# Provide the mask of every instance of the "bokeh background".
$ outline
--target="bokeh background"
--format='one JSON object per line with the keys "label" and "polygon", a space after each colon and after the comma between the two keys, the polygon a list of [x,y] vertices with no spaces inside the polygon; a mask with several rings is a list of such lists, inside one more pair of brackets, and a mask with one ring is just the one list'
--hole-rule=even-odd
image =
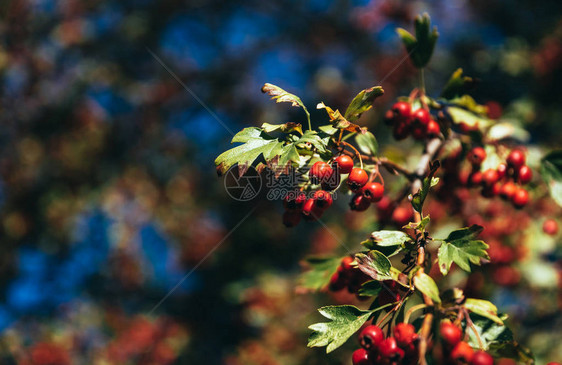
{"label": "bokeh background", "polygon": [[[428,92],[434,96],[457,66],[479,80],[474,98],[483,103],[491,100],[498,111],[507,110],[531,133],[531,143],[547,149],[560,145],[562,112],[562,3],[557,0],[473,0],[409,1],[389,0],[233,1],[213,0],[3,0],[0,5],[0,363],[4,364],[349,364],[349,347],[328,356],[321,350],[306,349],[307,325],[318,319],[314,308],[338,301],[334,297],[296,294],[295,281],[304,255],[343,251],[341,241],[354,248],[376,225],[374,215],[350,216],[343,201],[325,218],[329,228],[312,223],[287,231],[280,222],[280,202],[236,202],[227,195],[214,169],[214,158],[229,146],[232,131],[266,122],[305,121],[299,112],[273,103],[259,91],[264,82],[274,83],[303,98],[317,124],[326,124],[326,116],[313,108],[319,100],[335,108],[343,108],[360,89],[381,84],[387,93],[361,121],[375,132],[381,146],[393,141],[380,121],[383,112],[397,95],[407,94],[418,80],[395,33],[397,25],[410,29],[413,16],[426,10],[441,32],[435,55],[426,73]],[[557,281],[546,286],[547,303],[531,301],[525,287],[493,290],[501,311],[510,313],[522,340],[542,358],[557,359],[561,339]],[[157,55],[212,111],[205,109],[150,53]],[[546,259],[559,269],[560,253]]]}

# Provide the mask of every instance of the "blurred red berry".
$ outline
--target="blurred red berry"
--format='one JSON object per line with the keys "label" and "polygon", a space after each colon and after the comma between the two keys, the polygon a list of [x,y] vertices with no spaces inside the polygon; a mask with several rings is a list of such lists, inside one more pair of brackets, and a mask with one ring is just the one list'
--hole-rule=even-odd
{"label": "blurred red berry", "polygon": [[521,184],[526,184],[532,180],[533,173],[529,166],[525,165],[522,165],[518,170],[517,174],[518,180]]}
{"label": "blurred red berry", "polygon": [[518,168],[525,164],[526,157],[525,156],[524,152],[518,149],[515,149],[511,151],[506,160],[509,166],[513,167],[514,168]]}
{"label": "blurred red berry", "polygon": [[553,219],[547,219],[543,224],[543,232],[549,235],[556,235],[558,232],[558,223]]}
{"label": "blurred red berry", "polygon": [[475,147],[468,153],[467,158],[472,165],[476,166],[480,166],[485,159],[486,157],[486,153],[483,147]]}
{"label": "blurred red berry", "polygon": [[363,329],[360,333],[359,337],[359,341],[361,345],[364,349],[372,351],[376,351],[384,339],[384,335],[382,331],[378,326],[374,325],[369,325]]}

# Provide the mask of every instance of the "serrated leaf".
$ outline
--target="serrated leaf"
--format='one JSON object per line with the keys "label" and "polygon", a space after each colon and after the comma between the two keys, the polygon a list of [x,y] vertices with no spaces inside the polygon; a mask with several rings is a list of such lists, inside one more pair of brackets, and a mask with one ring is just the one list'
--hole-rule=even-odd
{"label": "serrated leaf", "polygon": [[368,132],[358,134],[355,136],[355,140],[360,150],[364,153],[368,155],[376,155],[378,150],[378,143],[375,137],[372,133],[367,131]]}
{"label": "serrated leaf", "polygon": [[359,253],[355,255],[358,264],[358,268],[364,273],[370,277],[376,280],[389,280],[393,279],[391,272],[392,265],[388,257],[379,251],[375,250],[372,250],[367,253],[369,254]]}
{"label": "serrated leaf", "polygon": [[474,86],[474,81],[471,77],[465,76],[464,77],[462,68],[458,68],[451,76],[444,88],[440,96],[446,99],[451,99],[455,97],[460,96],[466,93],[470,89]]}
{"label": "serrated leaf", "polygon": [[430,298],[437,303],[441,303],[441,300],[439,296],[439,291],[437,286],[433,279],[428,275],[424,273],[420,273],[422,274],[416,275],[413,280],[415,288]]}
{"label": "serrated leaf", "polygon": [[412,204],[413,208],[421,214],[424,202],[428,194],[431,187],[437,184],[439,180],[434,180],[434,176],[437,170],[440,166],[439,160],[432,163],[430,163],[428,175],[424,178],[421,189],[417,193],[413,195]]}
{"label": "serrated leaf", "polygon": [[299,139],[295,142],[298,146],[299,145],[307,143],[311,144],[318,152],[322,154],[327,152],[328,150],[326,142],[322,139],[321,138],[316,131],[308,130],[307,130],[300,139]]}
{"label": "serrated leaf", "polygon": [[[262,155],[266,163],[273,158],[282,154],[283,144],[280,140],[271,137],[261,131],[259,132],[255,129],[247,128],[240,132],[233,138],[232,142],[242,142],[245,143],[224,152],[216,158],[215,163],[217,167],[217,172],[222,175],[232,167],[237,164],[247,166],[251,165]],[[260,162],[256,167],[258,171],[265,166]]]}
{"label": "serrated leaf", "polygon": [[306,109],[300,98],[293,94],[289,93],[283,89],[275,85],[269,83],[265,83],[261,90],[263,93],[267,93],[268,95],[272,96],[272,100],[276,100],[277,103],[285,102],[289,102],[294,107],[301,107],[304,109]]}
{"label": "serrated leaf", "polygon": [[309,270],[301,274],[298,281],[299,287],[310,290],[315,291],[319,290],[329,283],[331,277],[336,271],[341,262],[341,258],[334,257],[324,258],[320,258],[310,258],[306,259],[306,263],[310,268]]}
{"label": "serrated leaf", "polygon": [[422,68],[426,66],[430,59],[433,53],[435,45],[439,35],[435,26],[432,30],[431,28],[429,14],[425,13],[422,15],[418,15],[415,20],[414,24],[415,28],[415,37],[404,29],[398,27],[397,32],[405,46],[406,49],[414,65],[418,68]]}
{"label": "serrated leaf", "polygon": [[470,263],[480,265],[481,258],[489,259],[486,249],[490,246],[480,240],[475,239],[481,232],[483,228],[476,225],[451,232],[441,245],[438,251],[438,257],[439,267],[442,274],[446,275],[450,269],[452,263],[454,262],[462,269],[468,272],[471,272]]}
{"label": "serrated leaf", "polygon": [[493,125],[487,132],[487,139],[490,141],[498,141],[506,139],[511,139],[516,140],[522,142],[527,142],[530,138],[530,133],[524,129],[518,126],[513,122],[502,121]]}
{"label": "serrated leaf", "polygon": [[493,123],[490,119],[483,115],[477,114],[473,112],[460,107],[452,106],[448,106],[446,110],[454,124],[458,125],[462,124],[472,129],[476,129],[480,131],[484,131]]}
{"label": "serrated leaf", "polygon": [[339,132],[339,129],[332,127],[332,125],[322,125],[324,126],[319,126],[318,129],[324,133],[330,136],[332,136]]}
{"label": "serrated leaf", "polygon": [[362,90],[352,101],[346,110],[344,117],[348,120],[352,122],[356,121],[363,113],[371,108],[373,103],[376,98],[384,94],[384,90],[379,86],[375,86],[368,89]]}
{"label": "serrated leaf", "polygon": [[261,127],[266,133],[268,133],[276,131],[280,131],[284,133],[290,133],[295,131],[301,134],[302,135],[303,133],[301,124],[292,122],[287,122],[289,123],[274,125],[267,123],[263,123]]}
{"label": "serrated leaf", "polygon": [[502,320],[498,317],[497,312],[497,307],[492,303],[488,301],[484,300],[471,298],[467,298],[464,304],[464,307],[471,312],[487,318],[495,322],[500,325],[504,324]]}
{"label": "serrated leaf", "polygon": [[372,280],[364,283],[359,290],[358,293],[361,296],[377,296],[380,292],[382,288],[382,285],[380,281]]}
{"label": "serrated leaf", "polygon": [[530,365],[535,363],[533,354],[529,349],[521,345],[515,341],[511,341],[507,342],[495,342],[490,344],[488,351],[493,358],[506,358],[513,359],[517,361],[517,363],[521,363]]}
{"label": "serrated leaf", "polygon": [[541,159],[541,163],[540,172],[543,179],[549,188],[550,194],[553,199],[558,205],[562,206],[562,150],[551,152]]}
{"label": "serrated leaf", "polygon": [[[484,350],[488,352],[495,358],[510,358],[515,360],[519,363],[530,364],[534,364],[534,358],[531,351],[517,343],[514,339],[512,331],[506,325],[501,325],[487,318],[471,313],[470,316],[475,327],[484,346]],[[472,329],[467,329],[469,336],[468,343],[476,349],[480,346]],[[500,320],[505,321],[508,316],[499,314]]]}
{"label": "serrated leaf", "polygon": [[350,132],[361,133],[366,133],[367,129],[351,122],[344,117],[338,110],[335,111],[322,102],[317,105],[317,109],[325,109],[329,117],[333,127],[337,129],[342,129]]}
{"label": "serrated leaf", "polygon": [[382,230],[380,231],[376,231],[371,234],[370,239],[363,242],[362,243],[365,247],[371,250],[380,247],[396,246],[400,246],[404,244],[413,242],[412,238],[406,233],[401,231]]}
{"label": "serrated leaf", "polygon": [[375,312],[375,310],[362,311],[355,307],[350,305],[343,305],[341,306],[329,306],[320,308],[319,312],[325,317],[332,320],[331,322],[326,322],[313,324],[308,328],[314,331],[310,336],[308,342],[308,347],[320,347],[327,346],[326,352],[329,353],[336,349],[346,342],[369,318],[371,314]]}

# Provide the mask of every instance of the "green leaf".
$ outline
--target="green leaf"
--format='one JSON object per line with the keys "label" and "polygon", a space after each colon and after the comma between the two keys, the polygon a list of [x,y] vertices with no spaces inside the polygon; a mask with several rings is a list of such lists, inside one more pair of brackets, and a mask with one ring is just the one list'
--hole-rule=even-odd
{"label": "green leaf", "polygon": [[467,298],[464,304],[464,307],[471,312],[475,313],[479,315],[487,318],[495,322],[500,325],[504,324],[502,320],[498,317],[497,312],[497,307],[492,303],[488,301],[479,299]]}
{"label": "green leaf", "polygon": [[436,303],[441,303],[441,300],[439,296],[439,291],[437,286],[433,279],[428,275],[424,273],[419,274],[421,275],[416,275],[413,280],[415,288],[430,298]]}
{"label": "green leaf", "polygon": [[551,152],[541,159],[541,163],[540,172],[543,179],[549,188],[550,194],[555,201],[558,205],[562,206],[562,150],[558,150]]}
{"label": "green leaf", "polygon": [[460,107],[452,106],[448,106],[446,110],[454,124],[460,125],[464,125],[472,129],[483,131],[489,127],[493,123],[490,119],[483,115],[477,114],[473,112]]}
{"label": "green leaf", "polygon": [[[519,344],[514,340],[513,333],[507,326],[499,324],[487,318],[470,313],[470,316],[484,346],[484,350],[488,352],[495,358],[510,358],[515,360],[519,363],[530,364],[534,364],[534,358],[532,352]],[[467,329],[469,336],[468,343],[475,348],[479,347],[478,341],[472,329]],[[500,315],[500,320],[505,321],[507,317],[506,315]]]}
{"label": "green leaf", "polygon": [[412,238],[404,232],[400,231],[381,230],[373,232],[368,240],[362,242],[361,244],[370,250],[376,249],[380,249],[382,247],[400,247],[406,244],[412,244],[413,242]]}
{"label": "green leaf", "polygon": [[378,143],[375,137],[372,133],[367,131],[363,134],[358,134],[355,136],[355,140],[360,150],[364,153],[368,155],[376,155],[378,150]]}
{"label": "green leaf", "polygon": [[[261,129],[255,128],[246,128],[234,136],[232,143],[240,142],[245,143],[241,145],[228,150],[224,152],[216,158],[215,163],[219,174],[223,174],[236,164],[244,166],[250,166],[262,155],[266,163],[275,157],[283,154],[283,142],[264,133]],[[259,172],[265,165],[261,162],[255,167]],[[242,169],[242,175],[245,169]]]}
{"label": "green leaf", "polygon": [[303,132],[302,129],[302,125],[298,123],[288,122],[289,123],[274,125],[267,123],[263,123],[261,127],[266,133],[270,133],[276,131],[280,131],[284,133],[290,133],[295,131],[301,134],[302,136]]}
{"label": "green leaf", "polygon": [[263,93],[267,93],[268,95],[272,96],[272,100],[276,100],[277,103],[285,102],[289,102],[294,107],[301,107],[306,110],[306,108],[302,102],[300,98],[293,94],[289,93],[283,89],[275,85],[269,83],[265,83],[261,90]]}
{"label": "green leaf", "polygon": [[332,136],[339,132],[339,129],[332,127],[332,125],[322,125],[324,126],[319,126],[318,129],[322,132],[330,136]]}
{"label": "green leaf", "polygon": [[436,185],[439,180],[434,180],[434,176],[437,170],[440,166],[439,160],[432,163],[430,163],[428,176],[425,177],[422,183],[422,187],[418,192],[414,194],[412,200],[412,204],[413,208],[421,214],[424,202],[429,192],[430,188]]}
{"label": "green leaf", "polygon": [[308,347],[320,347],[327,346],[326,350],[328,354],[346,342],[369,318],[371,314],[375,312],[375,310],[362,311],[355,307],[350,305],[343,305],[341,306],[328,306],[320,308],[319,312],[325,317],[332,320],[331,322],[326,322],[313,324],[308,328],[314,331],[310,336],[308,342]]}
{"label": "green leaf", "polygon": [[487,132],[487,139],[490,141],[500,141],[506,139],[511,139],[516,140],[522,142],[527,142],[530,138],[530,133],[524,129],[518,126],[512,121],[503,121],[493,125]]}
{"label": "green leaf", "polygon": [[372,280],[364,283],[359,290],[358,293],[361,296],[377,296],[381,290],[382,289],[382,285],[380,281]]}
{"label": "green leaf", "polygon": [[317,109],[325,109],[329,117],[333,127],[337,129],[342,129],[350,132],[361,133],[366,133],[367,129],[351,122],[344,117],[338,110],[334,110],[327,106],[322,102],[317,105]]}
{"label": "green leaf", "polygon": [[[412,229],[424,231],[430,221],[430,216],[428,215],[424,217],[423,217],[420,222],[410,222],[402,228],[409,229],[407,228]],[[435,178],[433,179],[437,179],[439,178]]]}
{"label": "green leaf", "polygon": [[329,283],[331,277],[336,271],[341,262],[341,258],[334,257],[324,258],[315,257],[306,259],[306,262],[310,269],[299,276],[298,283],[300,287],[314,291],[320,290]]}
{"label": "green leaf", "polygon": [[430,59],[433,53],[435,45],[439,35],[436,26],[431,30],[429,14],[425,13],[422,15],[418,15],[415,20],[414,24],[415,28],[415,37],[403,28],[397,28],[397,32],[403,42],[413,64],[418,68],[422,68],[426,66]]}
{"label": "green leaf", "polygon": [[455,97],[460,96],[465,93],[474,86],[474,81],[471,77],[463,76],[463,72],[462,68],[458,68],[452,75],[445,86],[440,96],[447,99],[451,99]]}
{"label": "green leaf", "polygon": [[490,344],[488,351],[493,358],[508,358],[516,360],[518,363],[529,364],[529,365],[534,364],[534,357],[531,351],[527,348],[521,345],[515,341],[511,341],[507,342],[495,342]]}
{"label": "green leaf", "polygon": [[369,254],[359,253],[355,255],[358,265],[359,269],[369,276],[376,280],[389,280],[393,279],[391,272],[392,265],[388,257],[379,251],[375,250],[372,250],[367,253]]}
{"label": "green leaf", "polygon": [[376,98],[384,94],[384,90],[379,86],[375,86],[368,89],[362,90],[352,101],[348,107],[344,115],[346,119],[352,122],[356,121],[363,113],[371,108],[373,103]]}
{"label": "green leaf", "polygon": [[295,142],[298,146],[308,143],[312,145],[319,153],[326,153],[328,150],[327,145],[324,140],[320,137],[316,131],[308,130],[307,130],[301,138]]}
{"label": "green leaf", "polygon": [[442,274],[446,275],[450,269],[452,263],[454,262],[463,270],[470,272],[470,262],[479,266],[481,258],[489,259],[487,252],[488,245],[482,241],[474,239],[481,233],[483,228],[476,225],[451,232],[441,245],[438,251],[438,255],[439,267]]}

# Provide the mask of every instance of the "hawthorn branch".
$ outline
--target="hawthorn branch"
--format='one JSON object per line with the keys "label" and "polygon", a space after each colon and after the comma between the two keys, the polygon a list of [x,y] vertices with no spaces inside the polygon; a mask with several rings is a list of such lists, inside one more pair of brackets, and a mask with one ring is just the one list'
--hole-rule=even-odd
{"label": "hawthorn branch", "polygon": [[[361,154],[359,154],[360,158],[364,161],[372,162],[382,166],[390,173],[395,175],[400,174],[404,176],[410,181],[415,181],[417,174],[409,170],[393,161],[392,161],[385,157],[377,157]],[[343,154],[344,153],[350,156],[356,156],[356,154],[352,152],[347,150],[343,150]]]}
{"label": "hawthorn branch", "polygon": [[[428,141],[425,147],[424,153],[420,159],[415,170],[415,175],[416,177],[411,186],[411,193],[414,194],[418,192],[422,186],[423,178],[427,175],[430,163],[436,156],[443,145],[443,141],[437,137]],[[433,318],[433,313],[426,313],[422,325],[420,333],[419,354],[419,360],[421,365],[426,365],[427,363],[425,357],[427,349],[428,339],[431,333]],[[417,257],[416,263],[420,268],[416,274],[416,275],[420,275],[424,273],[425,259],[425,247],[426,243],[425,235],[419,235]],[[427,306],[433,306],[433,300],[424,294],[423,296],[424,302]],[[414,210],[414,219],[415,223],[419,223],[422,218],[420,213]]]}

